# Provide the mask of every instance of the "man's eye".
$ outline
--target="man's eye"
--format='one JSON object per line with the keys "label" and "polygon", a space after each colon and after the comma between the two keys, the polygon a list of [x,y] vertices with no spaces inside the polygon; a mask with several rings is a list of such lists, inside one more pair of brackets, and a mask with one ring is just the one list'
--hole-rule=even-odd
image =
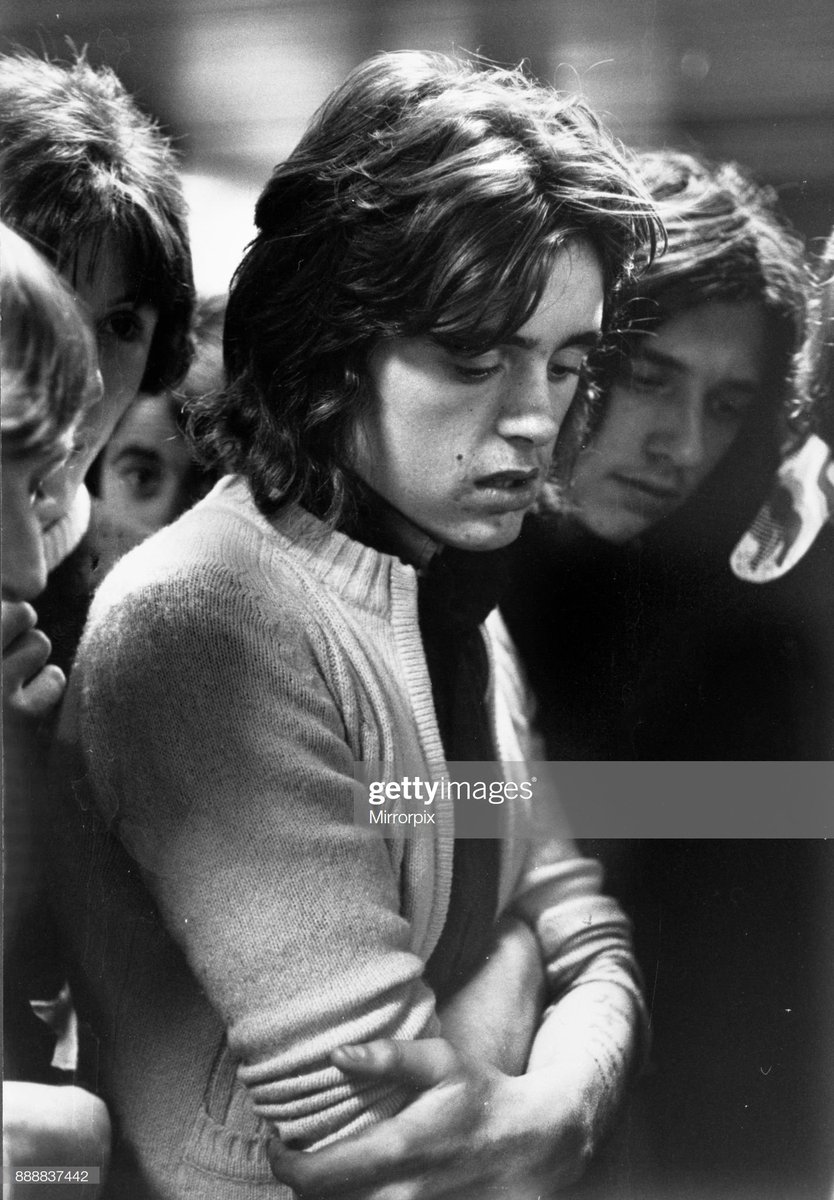
{"label": "man's eye", "polygon": [[569,379],[577,380],[582,373],[586,363],[586,356],[584,356],[576,362],[555,361],[550,363],[548,368],[551,379],[555,382],[563,382]]}
{"label": "man's eye", "polygon": [[646,366],[635,364],[629,368],[623,381],[625,385],[633,390],[648,394],[660,393],[666,389],[669,380],[664,374]]}
{"label": "man's eye", "polygon": [[477,382],[485,381],[495,375],[500,369],[500,364],[492,364],[480,366],[468,366],[460,363],[456,363],[456,370],[459,376],[468,381]]}
{"label": "man's eye", "polygon": [[159,492],[161,485],[161,471],[151,466],[132,466],[124,469],[120,472],[121,477],[135,498],[145,500],[154,498]]}
{"label": "man's eye", "polygon": [[727,394],[714,397],[710,404],[710,412],[720,420],[731,422],[740,420],[750,407],[753,401],[752,395]]}

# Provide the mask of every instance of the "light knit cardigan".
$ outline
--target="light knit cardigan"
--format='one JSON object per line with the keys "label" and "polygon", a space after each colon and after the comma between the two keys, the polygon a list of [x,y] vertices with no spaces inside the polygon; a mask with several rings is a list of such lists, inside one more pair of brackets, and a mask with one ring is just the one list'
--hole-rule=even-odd
{"label": "light knit cardigan", "polygon": [[[241,480],[226,479],[195,509],[125,557],[98,591],[67,694],[54,773],[58,791],[56,879],[73,955],[72,985],[82,1021],[97,1043],[101,1088],[115,1123],[115,1150],[108,1195],[221,1200],[291,1195],[271,1177],[264,1146],[273,1132],[308,1147],[362,1128],[396,1112],[407,1098],[398,1087],[352,1083],[327,1061],[332,1047],[378,1037],[415,1039],[439,1033],[433,998],[421,975],[447,917],[455,819],[449,802],[437,801],[437,835],[402,839],[369,836],[353,823],[353,763],[370,759],[408,766],[432,782],[447,777],[417,621],[415,570],[331,530],[297,507],[265,520]],[[553,998],[590,979],[613,979],[637,996],[626,920],[613,902],[599,895],[599,869],[565,841],[534,846],[511,834],[502,845],[499,911],[513,905],[538,931]],[[528,750],[522,685],[504,628],[494,614],[485,630],[491,665],[490,704],[500,756],[518,762]]]}

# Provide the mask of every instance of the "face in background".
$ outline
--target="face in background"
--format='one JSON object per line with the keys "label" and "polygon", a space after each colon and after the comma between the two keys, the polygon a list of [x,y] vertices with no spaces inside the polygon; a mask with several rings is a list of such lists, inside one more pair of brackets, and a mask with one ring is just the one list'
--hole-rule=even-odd
{"label": "face in background", "polygon": [[383,340],[370,355],[369,372],[374,395],[373,406],[357,427],[353,465],[362,479],[407,518],[442,544],[470,550],[493,550],[513,542],[544,483],[559,428],[573,398],[581,368],[600,331],[603,305],[603,277],[597,257],[590,245],[578,241],[558,253],[539,305],[524,326],[504,342],[477,355],[443,346],[426,336]]}
{"label": "face in background", "polygon": [[118,424],[103,453],[99,483],[100,503],[108,517],[118,525],[137,532],[150,533],[166,525],[182,512],[187,505],[193,462],[188,446],[176,422],[171,402],[166,394],[152,396],[140,394]]}
{"label": "face in background", "polygon": [[117,423],[137,395],[144,373],[158,317],[155,309],[139,301],[130,278],[125,254],[114,240],[107,240],[94,251],[92,246],[84,246],[74,264],[70,282],[86,309],[96,338],[103,391],[100,403],[89,409],[78,428],[77,445],[70,468],[79,485],[90,465],[110,437]]}
{"label": "face in background", "polygon": [[592,443],[580,454],[569,491],[577,518],[593,533],[611,542],[622,543],[642,533],[678,509],[694,493],[730,449],[750,408],[762,402],[766,368],[766,321],[763,309],[753,301],[736,302],[715,301],[700,304],[673,317],[643,339],[609,392],[602,424]]}

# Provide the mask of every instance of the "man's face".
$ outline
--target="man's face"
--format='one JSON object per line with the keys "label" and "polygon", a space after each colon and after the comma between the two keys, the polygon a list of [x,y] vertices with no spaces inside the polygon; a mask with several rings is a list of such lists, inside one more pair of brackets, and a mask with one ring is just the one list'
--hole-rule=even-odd
{"label": "man's face", "polygon": [[170,522],[183,510],[187,483],[192,464],[192,458],[184,438],[175,421],[167,394],[156,396],[140,395],[122,418],[104,450],[99,487],[101,503],[107,513],[119,526],[142,533],[150,533]]}
{"label": "man's face", "polygon": [[509,544],[518,536],[524,516],[538,497],[547,473],[559,427],[571,403],[584,360],[600,329],[603,304],[603,277],[595,252],[586,243],[577,242],[559,252],[539,305],[525,325],[503,343],[475,356],[443,347],[427,337],[386,339],[373,350],[368,367],[375,398],[371,412],[361,420],[356,432],[354,466],[361,478],[410,520],[441,543],[463,549],[490,550]]}
{"label": "man's face", "polygon": [[761,402],[766,366],[766,323],[763,309],[754,302],[705,302],[673,317],[643,339],[621,375],[611,387],[601,428],[577,462],[570,491],[578,519],[593,533],[611,542],[626,542],[677,510],[699,487],[729,450],[750,407]]}

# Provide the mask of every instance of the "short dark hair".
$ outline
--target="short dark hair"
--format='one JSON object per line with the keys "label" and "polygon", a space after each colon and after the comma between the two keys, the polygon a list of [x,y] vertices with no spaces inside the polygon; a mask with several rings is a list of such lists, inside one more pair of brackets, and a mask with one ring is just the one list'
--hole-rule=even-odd
{"label": "short dark hair", "polygon": [[658,228],[651,203],[624,157],[583,102],[559,96],[518,71],[416,51],[378,55],[356,69],[321,107],[293,154],[275,169],[256,206],[257,233],[233,279],[226,320],[225,353],[230,386],[221,399],[196,411],[193,425],[204,454],[249,477],[259,507],[268,513],[293,499],[334,520],[356,486],[346,465],[348,440],[360,406],[370,401],[365,369],[369,351],[383,336],[425,336],[473,347],[490,344],[522,325],[538,302],[557,251],[572,239],[586,238],[596,251],[610,293],[654,251]]}
{"label": "short dark hair", "polygon": [[110,69],[93,69],[83,58],[64,64],[22,53],[0,57],[0,197],[4,220],[29,240],[66,276],[83,245],[92,245],[94,256],[105,242],[114,242],[124,253],[138,285],[138,299],[156,309],[158,319],[141,388],[154,392],[180,381],[190,362],[189,330],[194,291],[184,198],[173,151],[155,123],[141,111]]}
{"label": "short dark hair", "polygon": [[70,427],[82,409],[96,399],[99,391],[95,342],[73,293],[51,266],[24,239],[0,223],[0,306],[3,310],[0,343],[0,421],[4,452],[19,455],[50,448]]}

